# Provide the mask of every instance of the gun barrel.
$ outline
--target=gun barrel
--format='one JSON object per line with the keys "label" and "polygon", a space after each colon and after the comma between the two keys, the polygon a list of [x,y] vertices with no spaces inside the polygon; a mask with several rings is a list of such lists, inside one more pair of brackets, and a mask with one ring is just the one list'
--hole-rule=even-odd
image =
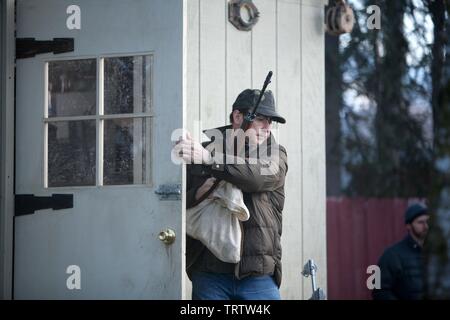
{"label": "gun barrel", "polygon": [[257,101],[255,105],[252,109],[248,111],[247,115],[244,117],[244,121],[242,123],[241,128],[245,131],[247,130],[254,118],[257,112],[257,110],[262,98],[267,87],[270,84],[273,73],[272,71],[269,71],[268,75],[267,75],[261,91]]}

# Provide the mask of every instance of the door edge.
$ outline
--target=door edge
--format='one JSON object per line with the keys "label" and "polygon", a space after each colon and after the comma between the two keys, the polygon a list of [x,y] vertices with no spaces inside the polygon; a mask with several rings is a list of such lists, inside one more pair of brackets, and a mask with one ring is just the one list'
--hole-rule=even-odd
{"label": "door edge", "polygon": [[13,299],[13,259],[14,253],[13,249],[14,237],[14,136],[15,132],[14,103],[15,99],[14,95],[15,73],[14,62],[15,64],[15,0],[6,0],[0,2],[0,23],[1,27],[0,38],[0,67],[1,71],[0,76],[0,126],[1,130],[0,135],[0,157],[1,161],[0,174],[0,242],[1,246],[0,253],[0,299]]}

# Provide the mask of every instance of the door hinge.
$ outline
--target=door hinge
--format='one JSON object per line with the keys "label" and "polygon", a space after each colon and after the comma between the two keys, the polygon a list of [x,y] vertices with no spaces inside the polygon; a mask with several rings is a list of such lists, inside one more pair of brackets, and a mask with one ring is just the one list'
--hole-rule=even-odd
{"label": "door hinge", "polygon": [[155,192],[159,197],[160,200],[181,200],[181,192],[182,194],[181,188],[181,184],[165,184],[158,186],[157,190],[155,190]]}
{"label": "door hinge", "polygon": [[34,38],[16,38],[16,59],[21,59],[34,57],[35,55],[40,54],[52,52],[55,54],[70,52],[74,52],[74,38],[53,38],[53,40],[37,40]]}
{"label": "door hinge", "polygon": [[30,194],[15,194],[15,216],[19,216],[24,215],[33,214],[36,210],[47,209],[59,210],[64,209],[73,208],[73,194],[54,194],[50,196],[37,196]]}

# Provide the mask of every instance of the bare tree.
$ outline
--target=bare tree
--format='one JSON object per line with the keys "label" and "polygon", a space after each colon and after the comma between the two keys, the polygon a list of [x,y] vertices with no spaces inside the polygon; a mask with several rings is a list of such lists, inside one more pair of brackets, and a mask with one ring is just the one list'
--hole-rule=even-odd
{"label": "bare tree", "polygon": [[430,190],[430,207],[432,215],[429,237],[427,241],[426,260],[426,294],[429,299],[450,299],[450,34],[450,24],[449,20],[450,10],[450,1],[434,1],[428,0],[427,4],[434,24],[434,40],[432,48],[432,65],[431,69],[432,79],[432,98],[434,130],[433,157],[434,167],[432,184]]}

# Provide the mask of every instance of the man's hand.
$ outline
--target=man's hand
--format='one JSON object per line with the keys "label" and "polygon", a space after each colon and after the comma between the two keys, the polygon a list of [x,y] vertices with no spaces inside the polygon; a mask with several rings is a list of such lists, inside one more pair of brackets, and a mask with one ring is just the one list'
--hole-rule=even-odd
{"label": "man's hand", "polygon": [[182,157],[185,162],[191,164],[211,164],[212,158],[210,152],[206,149],[198,142],[193,139],[188,131],[185,139],[180,139],[176,144],[175,149],[179,156]]}
{"label": "man's hand", "polygon": [[213,185],[216,180],[216,178],[212,177],[210,178],[208,178],[203,184],[203,185],[198,188],[195,196],[196,200],[199,200]]}

